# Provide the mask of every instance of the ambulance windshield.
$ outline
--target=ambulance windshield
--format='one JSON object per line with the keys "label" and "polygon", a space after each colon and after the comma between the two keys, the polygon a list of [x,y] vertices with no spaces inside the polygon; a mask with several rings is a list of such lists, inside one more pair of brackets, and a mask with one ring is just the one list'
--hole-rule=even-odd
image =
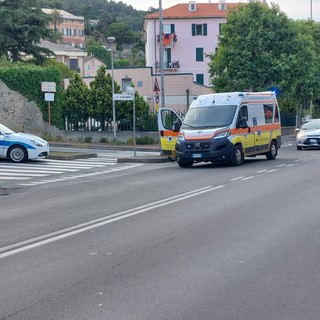
{"label": "ambulance windshield", "polygon": [[225,127],[231,125],[236,111],[237,107],[236,105],[223,105],[221,106],[216,106],[198,107],[190,108],[187,113],[185,117],[182,125],[182,129],[197,129],[212,128]]}

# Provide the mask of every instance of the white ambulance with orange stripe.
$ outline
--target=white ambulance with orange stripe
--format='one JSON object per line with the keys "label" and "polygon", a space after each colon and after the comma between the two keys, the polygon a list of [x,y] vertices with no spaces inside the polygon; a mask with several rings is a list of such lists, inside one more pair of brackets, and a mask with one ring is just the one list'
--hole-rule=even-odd
{"label": "white ambulance with orange stripe", "polygon": [[[175,112],[167,108],[159,110],[158,122],[160,133],[160,139],[164,154],[168,154],[177,161],[180,167],[188,167],[197,162],[227,162],[235,166],[241,165],[246,157],[265,155],[267,159],[272,160],[276,158],[278,150],[281,145],[281,135],[280,112],[275,92],[268,91],[266,92],[242,92],[220,93],[201,95],[194,100],[189,108],[183,121],[178,116]],[[165,121],[172,124],[171,128],[165,125]]]}

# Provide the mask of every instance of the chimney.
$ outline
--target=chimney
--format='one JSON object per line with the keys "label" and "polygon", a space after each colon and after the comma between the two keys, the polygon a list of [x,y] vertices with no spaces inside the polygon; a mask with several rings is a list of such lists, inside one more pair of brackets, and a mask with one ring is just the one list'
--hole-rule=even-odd
{"label": "chimney", "polygon": [[189,11],[196,11],[196,1],[189,1]]}
{"label": "chimney", "polygon": [[227,9],[226,0],[219,0],[219,10],[226,10]]}

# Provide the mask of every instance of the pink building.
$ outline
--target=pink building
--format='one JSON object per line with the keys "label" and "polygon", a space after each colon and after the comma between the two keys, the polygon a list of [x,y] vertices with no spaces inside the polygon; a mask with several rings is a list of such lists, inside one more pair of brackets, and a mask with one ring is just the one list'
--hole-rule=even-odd
{"label": "pink building", "polygon": [[193,76],[193,81],[200,85],[211,86],[208,70],[209,59],[205,55],[214,53],[218,44],[218,36],[221,29],[221,25],[225,22],[230,9],[238,7],[239,3],[226,3],[226,0],[221,0],[217,3],[197,3],[194,0],[184,4],[178,4],[162,11],[163,36],[159,35],[159,11],[146,16],[144,29],[146,34],[146,65],[152,67],[156,72],[160,72],[160,61],[159,57],[160,49],[160,40],[163,44],[164,74],[176,74],[191,73]]}

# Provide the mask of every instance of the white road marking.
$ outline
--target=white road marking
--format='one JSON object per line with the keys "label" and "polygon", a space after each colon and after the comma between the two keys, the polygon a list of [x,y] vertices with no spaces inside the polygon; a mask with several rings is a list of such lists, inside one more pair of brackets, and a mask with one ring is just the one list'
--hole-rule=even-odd
{"label": "white road marking", "polygon": [[134,208],[130,209],[114,214],[97,219],[68,228],[64,229],[41,236],[10,245],[2,248],[0,248],[0,259],[50,243],[93,229],[124,219],[134,216],[165,206],[197,196],[220,189],[225,187],[225,185],[220,185],[215,187],[209,186],[187,192],[171,197],[167,198]]}

